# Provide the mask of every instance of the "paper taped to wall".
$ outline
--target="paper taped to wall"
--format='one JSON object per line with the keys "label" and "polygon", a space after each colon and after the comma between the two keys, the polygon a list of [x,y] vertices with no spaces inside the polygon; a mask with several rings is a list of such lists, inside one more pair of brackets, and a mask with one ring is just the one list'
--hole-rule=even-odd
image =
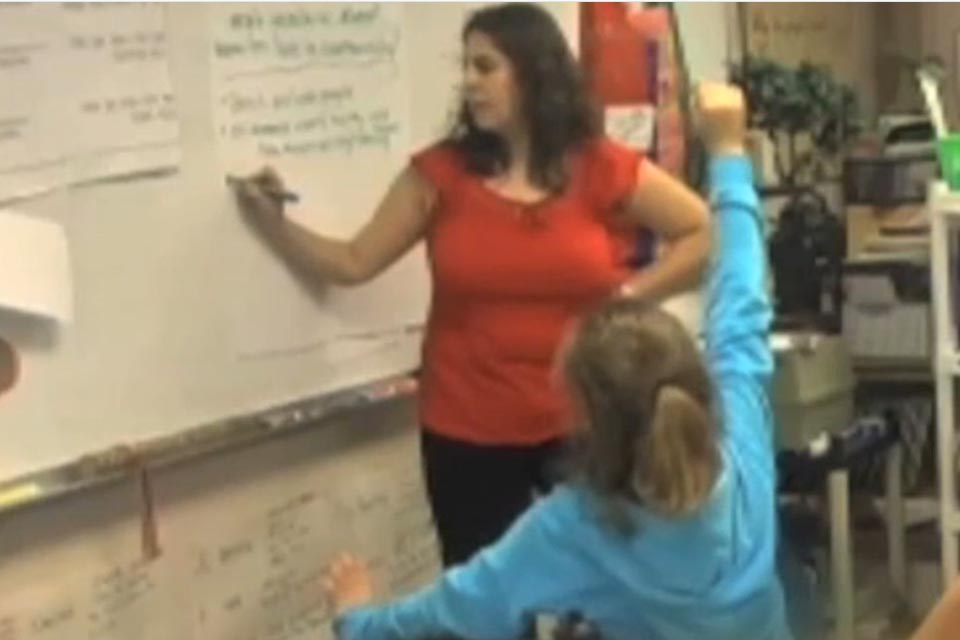
{"label": "paper taped to wall", "polygon": [[68,323],[73,320],[73,293],[67,239],[62,227],[54,222],[35,218],[8,210],[0,210],[0,306],[26,313],[50,317]]}

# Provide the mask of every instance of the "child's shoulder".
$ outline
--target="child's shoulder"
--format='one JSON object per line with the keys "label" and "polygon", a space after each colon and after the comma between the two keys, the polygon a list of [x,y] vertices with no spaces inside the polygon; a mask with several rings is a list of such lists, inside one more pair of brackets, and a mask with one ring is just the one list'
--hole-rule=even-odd
{"label": "child's shoulder", "polygon": [[550,525],[565,527],[583,525],[585,512],[589,509],[589,497],[585,494],[589,491],[585,488],[572,483],[562,483],[553,488],[551,492],[539,500],[536,506],[540,518]]}

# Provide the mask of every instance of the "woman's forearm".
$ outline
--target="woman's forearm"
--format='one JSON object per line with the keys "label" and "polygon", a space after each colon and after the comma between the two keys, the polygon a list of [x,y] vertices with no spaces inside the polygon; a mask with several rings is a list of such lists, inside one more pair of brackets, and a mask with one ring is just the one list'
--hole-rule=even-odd
{"label": "woman's forearm", "polygon": [[675,294],[695,288],[700,285],[709,257],[711,239],[710,228],[705,226],[671,242],[651,265],[637,272],[623,284],[621,293],[628,296],[635,296],[653,303],[657,303]]}
{"label": "woman's forearm", "polygon": [[294,270],[312,279],[340,285],[353,285],[361,283],[367,279],[352,247],[352,242],[326,237],[318,234],[291,219],[283,219],[273,228],[262,234],[270,248]]}
{"label": "woman's forearm", "polygon": [[424,237],[435,204],[435,190],[412,168],[408,168],[397,177],[371,218],[351,240],[340,240],[319,234],[284,215],[282,204],[275,195],[282,190],[282,183],[277,175],[268,168],[250,178],[238,181],[235,185],[236,193],[249,222],[266,245],[293,270],[299,274],[322,283],[353,285],[366,282],[394,263]]}

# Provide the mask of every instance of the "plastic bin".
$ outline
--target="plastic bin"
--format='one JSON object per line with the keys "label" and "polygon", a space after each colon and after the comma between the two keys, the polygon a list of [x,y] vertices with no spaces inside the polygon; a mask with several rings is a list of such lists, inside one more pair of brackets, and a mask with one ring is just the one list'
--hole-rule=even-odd
{"label": "plastic bin", "polygon": [[852,422],[854,411],[854,390],[855,384],[850,357],[842,339],[835,336],[821,336],[810,349],[795,349],[777,354],[773,391],[774,410],[777,426],[777,444],[780,449],[801,450],[823,433],[832,434],[846,429]]}

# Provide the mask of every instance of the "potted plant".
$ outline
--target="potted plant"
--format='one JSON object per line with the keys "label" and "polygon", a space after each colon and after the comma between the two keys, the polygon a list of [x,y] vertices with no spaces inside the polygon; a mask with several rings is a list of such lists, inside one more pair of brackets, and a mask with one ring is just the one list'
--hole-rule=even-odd
{"label": "potted plant", "polygon": [[772,143],[774,165],[780,185],[789,188],[811,185],[836,173],[842,150],[860,132],[856,94],[851,88],[836,81],[828,69],[807,63],[791,68],[767,59],[750,58],[741,66],[735,67],[732,74],[734,81],[742,87],[747,100],[750,126],[763,131]]}

